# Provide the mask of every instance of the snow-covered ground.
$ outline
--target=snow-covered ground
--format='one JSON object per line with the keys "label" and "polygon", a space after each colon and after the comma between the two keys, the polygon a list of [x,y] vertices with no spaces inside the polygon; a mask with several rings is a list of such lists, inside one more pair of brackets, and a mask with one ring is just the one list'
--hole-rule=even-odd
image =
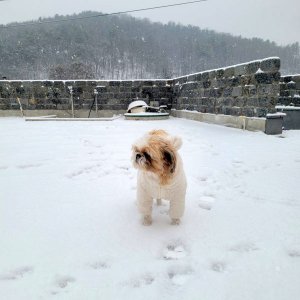
{"label": "snow-covered ground", "polygon": [[[129,299],[248,300],[273,300],[300,299],[300,131],[285,132],[280,136],[273,136],[179,119],[142,122],[118,120],[111,122],[28,122],[15,118],[1,118],[0,126],[0,299],[7,300],[64,299],[78,300],[115,299]],[[154,207],[154,224],[150,227],[141,226],[135,203],[136,173],[130,162],[132,142],[147,130],[161,128],[183,137],[182,155],[188,180],[188,188],[185,215],[180,226],[171,226],[167,213],[167,202],[161,207]]]}

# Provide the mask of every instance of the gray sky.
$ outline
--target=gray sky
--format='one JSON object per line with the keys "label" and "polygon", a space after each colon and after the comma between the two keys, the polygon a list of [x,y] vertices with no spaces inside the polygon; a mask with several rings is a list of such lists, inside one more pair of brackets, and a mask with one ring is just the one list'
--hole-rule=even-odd
{"label": "gray sky", "polygon": [[[196,25],[203,29],[205,28],[215,30],[219,32],[225,32],[246,37],[257,37],[274,41],[282,46],[296,41],[300,42],[300,0],[207,0],[207,2],[198,3],[189,5],[144,12],[132,13],[132,16],[149,18],[150,20],[164,22],[173,21],[177,23]],[[39,17],[45,17],[52,16],[56,14],[71,14],[80,12],[86,10],[92,10],[107,13],[169,4],[183,2],[188,0],[147,0],[143,1],[133,0],[120,1],[122,0],[67,0],[7,0],[5,1],[0,1],[0,24],[5,24],[16,21],[25,21],[37,19]]]}

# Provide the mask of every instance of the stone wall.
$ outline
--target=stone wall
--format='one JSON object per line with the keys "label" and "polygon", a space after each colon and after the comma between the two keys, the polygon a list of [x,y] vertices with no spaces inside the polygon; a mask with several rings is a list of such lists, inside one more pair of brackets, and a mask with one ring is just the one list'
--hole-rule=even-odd
{"label": "stone wall", "polygon": [[177,78],[161,80],[107,81],[80,80],[72,81],[16,81],[4,80],[0,81],[0,110],[19,110],[18,98],[21,102],[24,110],[70,110],[71,106],[69,86],[73,87],[74,110],[89,110],[94,100],[94,88],[98,90],[98,109],[103,110],[126,110],[129,103],[135,99],[144,99],[148,104],[167,105],[178,110],[188,110],[206,113],[253,117],[265,117],[267,113],[275,113],[275,106],[278,102],[279,92],[285,92],[287,87],[294,96],[299,86],[299,78],[292,84],[293,80],[281,79],[279,71],[280,67],[280,58],[274,57],[218,69],[206,71]]}
{"label": "stone wall", "polygon": [[211,113],[237,116],[260,117],[265,117],[267,113],[273,113],[278,100],[280,75],[279,71],[280,67],[280,59],[276,57],[262,60],[258,60],[247,63],[189,75],[174,79],[174,93],[173,108],[180,110],[193,110],[205,113]]}
{"label": "stone wall", "polygon": [[281,105],[287,105],[285,106],[291,105],[300,107],[300,74],[296,75],[282,76],[280,80],[280,95],[278,100],[278,104]]}
{"label": "stone wall", "polygon": [[93,81],[89,80],[79,81],[14,81],[2,80],[0,83],[0,110],[10,110],[19,109],[17,98],[19,98],[24,110],[69,110],[71,107],[71,95],[68,87],[72,86],[73,91],[74,107],[76,110],[81,109],[90,109],[94,99],[94,90],[98,90],[98,108],[101,110],[126,110],[130,102],[137,98],[144,99],[149,105],[153,100],[161,105],[166,105],[172,102],[172,81],[164,80],[117,81]]}

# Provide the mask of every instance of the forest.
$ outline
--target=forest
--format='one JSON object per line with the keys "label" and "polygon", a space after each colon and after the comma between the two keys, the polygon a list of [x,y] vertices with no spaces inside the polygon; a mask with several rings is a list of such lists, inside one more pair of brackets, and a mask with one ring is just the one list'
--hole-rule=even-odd
{"label": "forest", "polygon": [[[89,11],[77,15],[67,16],[56,16],[52,18],[40,19],[33,22],[20,24],[14,23],[7,27],[0,24],[0,74],[1,78],[24,80],[45,79],[107,79],[170,78],[211,69],[227,66],[271,56],[279,56],[281,60],[281,74],[287,74],[300,73],[300,52],[298,43],[291,44],[286,46],[280,46],[271,41],[254,38],[250,39],[200,28],[195,26],[186,26],[174,23],[163,24],[126,15],[91,18],[73,21],[58,22],[69,17],[81,17],[92,16],[98,13]],[[42,23],[46,21],[58,21],[54,23]]]}

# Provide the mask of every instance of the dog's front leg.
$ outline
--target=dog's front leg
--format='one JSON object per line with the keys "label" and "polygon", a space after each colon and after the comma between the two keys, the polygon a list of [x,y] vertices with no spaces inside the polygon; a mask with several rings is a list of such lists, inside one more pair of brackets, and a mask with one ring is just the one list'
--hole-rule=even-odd
{"label": "dog's front leg", "polygon": [[141,185],[138,185],[137,190],[137,202],[139,211],[142,215],[143,216],[143,220],[142,221],[143,225],[148,226],[152,224],[152,208],[153,200],[152,198]]}
{"label": "dog's front leg", "polygon": [[177,197],[177,198],[171,200],[170,202],[170,206],[169,213],[171,220],[171,224],[174,225],[179,225],[180,223],[180,218],[183,216],[185,207],[185,200],[186,199]]}

